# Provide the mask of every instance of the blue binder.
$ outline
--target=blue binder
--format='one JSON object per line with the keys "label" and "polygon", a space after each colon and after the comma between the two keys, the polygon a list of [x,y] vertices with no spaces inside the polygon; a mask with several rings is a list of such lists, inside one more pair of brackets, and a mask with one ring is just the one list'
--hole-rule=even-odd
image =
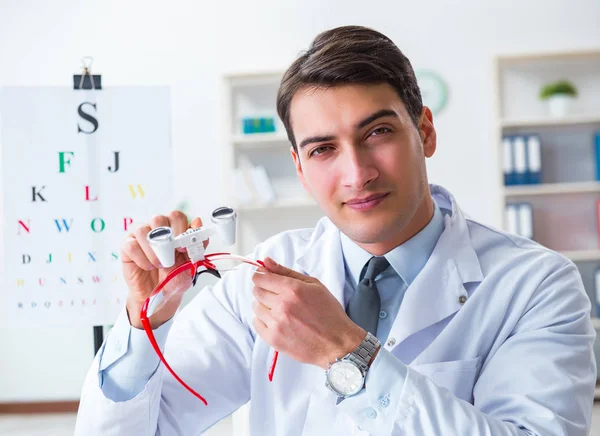
{"label": "blue binder", "polygon": [[503,153],[503,160],[504,182],[505,186],[514,185],[515,183],[514,157],[512,140],[511,137],[505,136],[502,141]]}
{"label": "blue binder", "polygon": [[526,184],[528,180],[527,171],[527,147],[526,138],[522,136],[515,136],[512,140],[513,145],[514,161],[515,166],[514,167],[514,180],[515,184],[519,185]]}
{"label": "blue binder", "polygon": [[527,148],[527,184],[537,184],[541,183],[542,166],[541,155],[541,137],[537,134],[532,134],[527,136],[526,140]]}

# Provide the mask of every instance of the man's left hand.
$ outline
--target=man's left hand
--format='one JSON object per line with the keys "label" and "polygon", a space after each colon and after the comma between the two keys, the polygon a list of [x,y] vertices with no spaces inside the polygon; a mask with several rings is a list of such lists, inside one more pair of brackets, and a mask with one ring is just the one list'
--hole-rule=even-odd
{"label": "man's left hand", "polygon": [[366,331],[354,324],[346,314],[340,304],[324,285],[317,279],[300,273],[276,263],[271,258],[265,258],[266,269],[256,272],[253,277],[254,286],[253,291],[254,298],[253,309],[256,316],[253,320],[253,324],[259,336],[277,350],[300,362],[314,364],[326,369],[328,364],[354,350],[362,341],[366,335]]}

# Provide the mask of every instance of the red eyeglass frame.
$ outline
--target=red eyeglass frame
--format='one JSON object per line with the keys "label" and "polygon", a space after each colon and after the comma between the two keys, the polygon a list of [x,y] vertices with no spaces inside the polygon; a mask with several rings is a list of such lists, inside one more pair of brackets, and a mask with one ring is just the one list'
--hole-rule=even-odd
{"label": "red eyeglass frame", "polygon": [[[193,395],[199,399],[206,405],[208,405],[206,399],[199,394],[181,379],[170,366],[167,362],[154,336],[153,332],[147,312],[152,297],[159,293],[168,282],[175,276],[189,268],[192,276],[196,274],[197,269],[204,266],[208,270],[218,271],[210,259],[217,260],[216,257],[229,256],[240,259],[244,262],[259,267],[265,267],[264,262],[259,260],[255,261],[228,253],[212,253],[204,256],[205,258],[195,263],[188,261],[171,271],[165,279],[156,287],[151,296],[147,298],[142,307],[140,315],[140,319],[144,329],[153,348],[157,354],[160,360],[175,379]],[[274,349],[273,358],[268,374],[269,381],[272,382],[275,369],[278,358],[278,351]]]}

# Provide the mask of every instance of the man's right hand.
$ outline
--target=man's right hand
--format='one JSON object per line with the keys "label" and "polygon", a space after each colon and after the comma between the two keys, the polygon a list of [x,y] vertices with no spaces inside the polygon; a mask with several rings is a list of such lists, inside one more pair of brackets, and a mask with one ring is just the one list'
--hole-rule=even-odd
{"label": "man's right hand", "polygon": [[[173,211],[167,216],[155,216],[151,219],[149,224],[144,224],[138,227],[133,234],[129,234],[124,241],[121,248],[122,269],[124,278],[129,290],[126,305],[131,325],[139,329],[143,328],[140,318],[141,309],[146,299],[150,297],[154,289],[174,269],[189,260],[186,248],[177,248],[175,256],[175,264],[169,268],[163,268],[147,240],[147,234],[156,227],[165,226],[172,227],[175,237],[188,229],[188,220],[186,215],[179,211]],[[182,299],[182,293],[171,298],[161,310],[150,318],[150,322],[153,329],[157,328],[174,316]],[[195,218],[189,227],[198,228],[202,226],[201,218]],[[205,248],[209,241],[205,241]]]}

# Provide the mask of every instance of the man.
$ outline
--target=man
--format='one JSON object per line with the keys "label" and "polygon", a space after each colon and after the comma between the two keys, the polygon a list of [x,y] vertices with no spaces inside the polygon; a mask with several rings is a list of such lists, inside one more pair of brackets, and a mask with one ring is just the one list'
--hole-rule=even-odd
{"label": "man", "polygon": [[[124,275],[130,290],[126,308],[92,366],[83,391],[76,433],[82,435],[198,434],[251,399],[251,430],[254,435],[328,435],[332,434],[415,435],[585,435],[589,431],[596,371],[592,347],[595,335],[590,319],[590,305],[576,267],[569,260],[527,239],[501,232],[464,217],[449,191],[428,183],[425,162],[436,150],[436,134],[430,109],[423,107],[412,66],[390,39],[375,31],[360,27],[343,27],[322,33],[285,73],[278,96],[278,110],[292,144],[291,153],[301,182],[327,215],[314,229],[284,232],[255,247],[252,257],[266,260],[266,272],[246,268],[226,274],[217,285],[205,289],[173,320],[179,301],[174,301],[151,321],[156,337],[176,372],[208,400],[206,407],[163,370],[140,327],[140,306],[169,270],[163,269],[145,239],[151,229],[168,224],[179,234],[187,229],[187,218],[178,212],[154,218],[124,242],[122,253]],[[266,377],[274,348],[281,353],[272,383]]]}

